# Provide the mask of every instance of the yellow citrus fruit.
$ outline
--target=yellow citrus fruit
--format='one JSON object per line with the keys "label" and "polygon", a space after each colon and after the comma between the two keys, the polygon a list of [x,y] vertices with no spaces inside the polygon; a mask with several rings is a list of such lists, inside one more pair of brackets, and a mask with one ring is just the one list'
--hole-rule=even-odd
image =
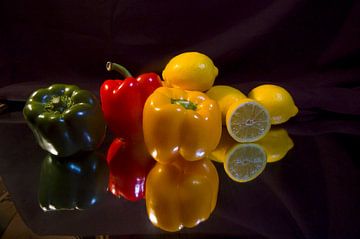
{"label": "yellow citrus fruit", "polygon": [[215,78],[218,74],[218,69],[210,58],[204,54],[197,52],[185,52],[174,57],[169,61],[162,73],[163,78],[165,82],[166,86],[170,87],[179,88],[186,90],[205,91],[209,89],[213,86]]}
{"label": "yellow citrus fruit", "polygon": [[251,90],[248,97],[253,99],[257,101],[263,105],[267,109],[269,113],[271,118],[271,122],[273,125],[278,124],[284,123],[290,118],[294,116],[298,113],[298,109],[295,104],[292,97],[288,91],[281,87],[276,85],[266,84],[257,87]]}
{"label": "yellow citrus fruit", "polygon": [[267,110],[260,104],[254,100],[248,98],[244,98],[231,105],[228,110],[226,116],[226,124],[227,130],[232,138],[238,142],[253,142],[258,140],[265,136],[265,135],[269,130],[271,126],[270,120],[270,116]]}
{"label": "yellow citrus fruit", "polygon": [[285,157],[285,156],[290,149],[293,148],[294,144],[292,140],[289,136],[286,130],[282,128],[273,128],[260,140],[256,142],[263,147],[267,154],[267,162],[269,163],[278,161]]}
{"label": "yellow citrus fruit", "polygon": [[233,87],[225,85],[217,85],[212,87],[205,93],[214,100],[216,100],[218,104],[222,114],[222,122],[225,126],[226,114],[230,106],[231,105],[236,102],[240,100],[240,99],[247,98],[241,91]]}
{"label": "yellow citrus fruit", "polygon": [[261,174],[264,170],[267,162],[266,159],[266,153],[260,145],[252,143],[244,144],[240,144],[242,143],[236,145],[228,152],[224,162],[224,167],[225,171],[229,177],[233,180],[237,182],[247,182],[254,179]]}
{"label": "yellow citrus fruit", "polygon": [[238,143],[230,136],[225,127],[223,127],[220,141],[218,145],[214,151],[209,154],[209,158],[214,161],[223,163],[225,159],[225,157],[230,148],[231,148]]}

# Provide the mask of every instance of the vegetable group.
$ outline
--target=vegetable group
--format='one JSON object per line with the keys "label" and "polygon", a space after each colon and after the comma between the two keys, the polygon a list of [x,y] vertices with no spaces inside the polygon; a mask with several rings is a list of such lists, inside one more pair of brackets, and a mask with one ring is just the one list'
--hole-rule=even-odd
{"label": "vegetable group", "polygon": [[[56,84],[44,89],[39,89],[30,96],[23,110],[24,115],[40,146],[50,153],[43,162],[40,183],[39,201],[43,210],[72,209],[86,208],[96,203],[98,191],[102,192],[104,188],[104,177],[108,183],[108,190],[114,195],[132,201],[137,201],[145,198],[149,220],[156,226],[167,231],[177,231],[185,227],[193,227],[208,218],[216,206],[219,184],[218,172],[210,159],[224,164],[225,172],[236,182],[246,182],[254,179],[265,169],[266,161],[276,161],[284,157],[289,149],[293,147],[293,143],[284,130],[270,130],[271,124],[281,124],[299,112],[291,96],[285,89],[274,85],[263,85],[252,90],[248,97],[237,89],[224,85],[212,86],[219,70],[209,57],[197,52],[188,52],[176,56],[170,60],[163,71],[164,83],[156,73],[142,74],[136,78],[132,77],[128,70],[119,64],[108,62],[106,66],[108,71],[115,70],[122,74],[125,79],[105,80],[100,89],[101,105],[93,94],[74,85]],[[105,136],[106,124],[115,136],[107,152],[107,163],[110,170],[109,179],[105,175],[104,161],[95,159],[96,153],[82,151],[93,151],[101,145]],[[87,190],[87,182],[91,182],[95,191]],[[101,184],[93,184],[98,177]],[[69,198],[62,200],[63,195]]]}

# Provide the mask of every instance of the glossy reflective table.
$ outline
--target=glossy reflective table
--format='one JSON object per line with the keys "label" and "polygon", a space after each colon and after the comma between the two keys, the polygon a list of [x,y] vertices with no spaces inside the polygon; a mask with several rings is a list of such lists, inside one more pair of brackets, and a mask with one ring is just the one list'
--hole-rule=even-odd
{"label": "glossy reflective table", "polygon": [[[217,206],[208,220],[191,229],[184,229],[175,235],[189,238],[206,238],[226,235],[230,238],[246,237],[255,238],[359,238],[360,208],[358,204],[360,200],[360,164],[358,151],[360,147],[360,124],[358,119],[350,118],[332,119],[326,118],[314,120],[299,118],[284,125],[295,145],[281,161],[267,164],[265,170],[255,179],[247,183],[236,183],[227,176],[221,164],[215,163],[220,179],[219,192]],[[47,153],[38,147],[31,132],[24,121],[0,123],[1,146],[0,151],[0,173],[20,214],[29,227],[36,233],[43,234],[80,235],[84,236],[97,235],[171,235],[153,226],[147,216],[144,200],[132,202],[114,196],[100,185],[89,179],[89,186],[94,185],[100,186],[88,198],[82,199],[86,209],[80,210],[43,211],[39,204],[39,182],[41,182],[41,168]],[[109,134],[100,150],[104,155],[113,138]],[[79,187],[86,187],[83,181]],[[76,165],[71,167],[76,171]]]}

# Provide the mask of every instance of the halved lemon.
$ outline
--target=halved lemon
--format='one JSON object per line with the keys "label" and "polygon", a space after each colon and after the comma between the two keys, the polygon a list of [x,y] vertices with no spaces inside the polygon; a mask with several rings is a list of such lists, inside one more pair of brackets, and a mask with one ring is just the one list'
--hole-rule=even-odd
{"label": "halved lemon", "polygon": [[271,127],[270,116],[267,110],[259,103],[254,100],[247,98],[245,98],[238,101],[230,106],[226,115],[226,126],[229,133],[232,138],[238,142],[254,142],[264,137]]}
{"label": "halved lemon", "polygon": [[260,145],[252,143],[245,144],[238,144],[235,146],[228,152],[224,162],[224,167],[225,171],[229,177],[233,180],[237,182],[246,182],[250,181],[254,179],[258,176],[264,171],[267,161],[267,157],[264,149]]}

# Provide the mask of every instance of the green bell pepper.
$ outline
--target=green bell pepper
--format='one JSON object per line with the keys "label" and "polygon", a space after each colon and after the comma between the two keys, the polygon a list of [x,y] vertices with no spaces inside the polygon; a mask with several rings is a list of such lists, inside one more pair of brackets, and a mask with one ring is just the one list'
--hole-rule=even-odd
{"label": "green bell pepper", "polygon": [[106,128],[105,122],[99,101],[90,91],[84,90],[74,85],[59,84],[55,84],[47,88],[43,88],[36,91],[30,96],[23,110],[23,114],[29,126],[33,132],[37,141],[42,148],[54,155],[64,157],[71,155],[80,151],[89,151],[98,148],[102,143],[105,136]]}
{"label": "green bell pepper", "polygon": [[64,210],[71,210],[86,209],[92,207],[106,195],[109,172],[104,155],[96,151],[94,152],[84,152],[67,157],[57,157],[48,153],[42,163],[40,175],[39,186],[38,199],[40,207],[45,211]]}

